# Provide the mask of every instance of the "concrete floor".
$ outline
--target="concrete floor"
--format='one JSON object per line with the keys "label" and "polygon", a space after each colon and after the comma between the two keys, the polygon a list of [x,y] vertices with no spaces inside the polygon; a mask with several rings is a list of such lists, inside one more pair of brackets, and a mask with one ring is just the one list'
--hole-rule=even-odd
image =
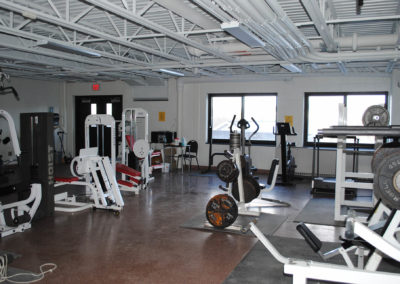
{"label": "concrete floor", "polygon": [[[54,216],[34,222],[31,230],[0,239],[1,249],[22,255],[13,262],[11,266],[36,272],[41,264],[48,262],[56,263],[59,267],[53,273],[47,274],[42,283],[202,283],[221,283],[255,244],[257,238],[222,233],[180,228],[180,225],[194,216],[204,211],[208,200],[214,195],[223,192],[217,188],[221,183],[217,177],[192,175],[185,171],[166,174],[156,173],[155,182],[151,184],[150,189],[137,195],[123,193],[125,206],[119,217],[110,212],[99,210],[72,214],[56,212]],[[273,208],[263,209],[265,212],[289,216],[287,220],[273,235],[301,238],[295,229],[295,225],[292,221],[311,197],[309,182],[304,181],[290,187],[277,186],[268,196],[290,202],[291,208]],[[342,230],[334,227],[313,225],[311,229],[324,241],[335,241]]]}

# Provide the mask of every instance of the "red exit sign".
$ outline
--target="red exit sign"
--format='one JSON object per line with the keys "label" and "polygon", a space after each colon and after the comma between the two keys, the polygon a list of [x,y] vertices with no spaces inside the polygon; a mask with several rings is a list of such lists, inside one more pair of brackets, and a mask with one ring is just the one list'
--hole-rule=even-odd
{"label": "red exit sign", "polygon": [[94,91],[98,91],[100,88],[100,84],[99,84],[95,83],[97,84],[92,84],[92,90]]}

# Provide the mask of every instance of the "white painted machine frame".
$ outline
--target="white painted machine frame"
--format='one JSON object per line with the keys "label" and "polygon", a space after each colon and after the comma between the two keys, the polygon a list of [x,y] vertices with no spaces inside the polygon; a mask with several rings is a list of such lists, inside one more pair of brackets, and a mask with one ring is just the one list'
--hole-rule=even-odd
{"label": "white painted machine frame", "polygon": [[257,227],[254,223],[250,223],[250,229],[273,256],[273,257],[284,265],[284,273],[293,275],[293,284],[306,284],[308,279],[338,282],[366,284],[373,284],[380,283],[391,284],[400,283],[400,274],[376,271],[384,254],[388,256],[399,262],[400,262],[400,244],[396,236],[400,231],[400,211],[397,210],[384,235],[380,236],[369,227],[375,225],[387,211],[384,207],[378,208],[371,220],[369,226],[363,224],[355,218],[348,218],[347,222],[351,222],[354,229],[353,231],[355,235],[360,237],[367,242],[376,248],[374,252],[364,267],[359,267],[355,268],[346,258],[347,253],[342,254],[348,266],[318,262],[306,260],[289,258],[282,256],[274,246]]}
{"label": "white painted machine frame", "polygon": [[[18,232],[22,232],[27,229],[31,228],[31,222],[40,204],[42,196],[42,192],[41,185],[35,183],[31,185],[31,191],[29,196],[27,199],[3,205],[0,201],[0,237],[4,237]],[[13,220],[19,216],[23,216],[25,211],[29,215],[30,221],[19,224],[17,223],[15,227],[7,226],[4,214],[6,210],[11,210],[11,217]]]}
{"label": "white painted machine frame", "polygon": [[[124,202],[119,189],[113,168],[108,157],[101,157],[97,155],[98,148],[86,148],[80,150],[80,155],[72,160],[71,165],[71,171],[73,175],[82,179],[75,181],[56,182],[54,186],[57,187],[70,184],[75,185],[81,185],[86,187],[86,192],[88,192],[93,203],[77,202],[75,196],[69,197],[66,193],[62,193],[55,195],[55,211],[68,212],[76,212],[91,208],[107,209],[120,212],[124,206]],[[97,172],[100,172],[104,187],[103,187]]]}
{"label": "white painted machine frame", "polygon": [[15,126],[14,121],[10,114],[8,112],[4,110],[0,110],[0,116],[6,119],[9,128],[12,145],[14,152],[14,153],[18,158],[21,154],[21,152],[19,144]]}
{"label": "white painted machine frame", "polygon": [[[3,205],[0,201],[0,237],[8,236],[17,232],[22,232],[27,229],[31,228],[31,221],[36,213],[41,201],[42,196],[42,192],[41,185],[35,183],[31,185],[30,194],[28,198],[24,200],[19,201],[10,203]],[[14,120],[8,112],[4,110],[0,110],[0,116],[6,119],[9,128],[12,145],[14,153],[18,158],[21,154],[21,152],[16,131]],[[18,224],[14,227],[7,226],[4,214],[6,210],[11,210],[11,217],[13,220],[19,216],[23,216],[25,211],[29,215],[30,221]]]}
{"label": "white painted machine frame", "polygon": [[[346,139],[350,136],[375,136],[375,148],[382,144],[383,138],[384,136],[395,137],[400,137],[400,127],[373,127],[351,126],[332,126],[334,127],[319,130],[318,134],[325,137],[337,137],[336,166],[335,204],[334,217],[335,221],[344,221],[349,215],[342,212],[342,207],[359,207],[372,208],[376,202],[374,196],[371,201],[361,201],[345,200],[345,192],[346,188],[354,188],[367,189],[373,191],[373,182],[374,174],[366,172],[346,172],[346,165],[347,154],[346,147]],[[355,182],[350,180],[354,178],[357,178],[370,181],[362,182]],[[366,222],[365,217],[358,217],[360,221]]]}
{"label": "white painted machine frame", "polygon": [[[95,126],[101,125],[106,127],[110,127],[111,129],[111,164],[115,173],[116,165],[116,126],[114,117],[110,115],[104,114],[98,114],[96,115],[88,115],[85,120],[85,148],[90,148],[90,132],[89,130],[92,125],[97,125]],[[98,143],[97,148],[99,145]]]}
{"label": "white painted machine frame", "polygon": [[[136,148],[134,144],[132,149],[135,153],[141,149],[145,149],[144,144],[149,144],[149,124],[148,122],[149,116],[147,111],[141,108],[124,108],[122,115],[122,139],[121,143],[122,153],[121,162],[123,165],[127,165],[127,157],[130,151],[126,141],[126,135],[127,131],[126,126],[127,121],[129,121],[130,125],[137,121],[138,118],[144,118],[144,138],[134,142],[142,141],[136,145]],[[136,195],[141,189],[147,189],[148,183],[154,180],[154,177],[151,176],[151,156],[153,151],[149,148],[148,154],[143,157],[138,157],[143,159],[141,163],[141,175],[140,180],[142,181],[138,184],[132,184],[135,186],[129,187],[125,186],[121,186],[121,190],[135,192]],[[132,126],[129,132],[132,138],[133,127]],[[122,173],[122,180],[126,180],[126,175]]]}

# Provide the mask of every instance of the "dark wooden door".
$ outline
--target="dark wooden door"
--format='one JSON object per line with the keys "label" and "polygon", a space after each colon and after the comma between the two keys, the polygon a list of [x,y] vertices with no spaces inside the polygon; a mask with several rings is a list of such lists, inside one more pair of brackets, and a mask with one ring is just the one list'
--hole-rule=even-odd
{"label": "dark wooden door", "polygon": [[[75,108],[76,112],[75,119],[75,135],[76,155],[78,155],[80,149],[85,147],[85,120],[88,115],[95,114],[111,114],[117,122],[116,123],[116,133],[122,116],[122,95],[116,95],[114,96],[79,96],[75,97]],[[111,156],[111,129],[107,127],[98,126],[100,127],[90,127],[89,131],[90,135],[90,147],[99,147],[99,155],[104,156]],[[118,146],[117,140],[115,141],[116,148]]]}

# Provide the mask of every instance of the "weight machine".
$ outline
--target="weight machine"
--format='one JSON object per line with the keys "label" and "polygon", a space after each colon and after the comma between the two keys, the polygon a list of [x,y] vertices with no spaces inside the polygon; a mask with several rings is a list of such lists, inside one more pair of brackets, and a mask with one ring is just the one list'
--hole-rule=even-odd
{"label": "weight machine", "polygon": [[[336,137],[338,140],[336,154],[336,173],[335,196],[335,221],[344,221],[347,215],[342,209],[346,207],[356,207],[373,208],[376,201],[372,193],[371,200],[366,201],[348,200],[345,197],[346,190],[359,188],[374,191],[374,193],[381,192],[375,189],[377,184],[385,176],[384,167],[388,173],[393,173],[395,167],[389,170],[389,164],[387,164],[389,160],[380,158],[379,151],[376,151],[376,160],[381,162],[379,167],[373,160],[375,172],[350,172],[346,171],[346,164],[348,152],[346,149],[347,138],[355,136],[375,136],[375,147],[382,145],[384,137],[391,137],[396,138],[400,137],[400,126],[372,126],[368,127],[364,126],[332,126],[332,127],[319,130],[318,134],[324,137]],[[388,185],[391,190],[398,185]],[[389,195],[394,193],[396,191],[390,191]],[[397,194],[392,197],[396,198]],[[382,153],[386,151],[384,149]]]}
{"label": "weight machine", "polygon": [[85,148],[80,150],[80,154],[72,160],[70,167],[73,177],[69,178],[59,177],[55,177],[55,187],[67,185],[80,185],[85,186],[90,199],[93,202],[86,203],[77,201],[76,196],[69,197],[66,192],[55,195],[56,211],[67,212],[76,212],[91,208],[105,209],[112,210],[116,215],[123,209],[124,203],[116,180],[115,173],[108,157],[102,157],[98,156],[98,148],[94,147],[95,148]]}
{"label": "weight machine", "polygon": [[[24,169],[21,163],[21,150],[19,145],[14,122],[10,114],[4,110],[0,110],[0,117],[4,118],[7,122],[9,130],[14,154],[17,158],[18,166],[13,168],[11,167],[7,168],[0,162],[0,182],[1,196],[17,193],[17,201],[13,201],[4,204],[0,201],[0,237],[4,237],[18,232],[22,232],[27,229],[31,228],[31,222],[39,207],[42,197],[42,189],[41,184],[37,183],[29,184],[29,179],[26,175],[26,166]],[[30,193],[27,198],[23,199],[26,189],[30,187]]]}
{"label": "weight machine", "polygon": [[[88,115],[85,120],[85,148],[98,147],[99,155],[104,157],[106,152],[104,140],[100,141],[100,137],[104,139],[105,127],[110,128],[111,132],[110,151],[110,157],[112,168],[116,171],[116,127],[115,120],[112,115],[102,114],[98,114],[96,115]],[[96,144],[91,146],[91,141],[90,130],[91,127],[96,127]]]}
{"label": "weight machine", "polygon": [[4,95],[13,94],[17,101],[21,100],[20,99],[18,94],[14,87],[10,86],[6,87],[5,84],[6,86],[5,82],[10,80],[10,79],[9,75],[1,71],[3,70],[0,67],[0,95]]}
{"label": "weight machine", "polygon": [[123,110],[122,119],[122,140],[121,144],[122,152],[121,164],[117,164],[117,171],[121,173],[122,179],[117,181],[121,185],[121,190],[132,191],[137,194],[142,189],[146,189],[149,183],[155,179],[152,175],[151,158],[162,155],[158,152],[154,152],[150,148],[148,140],[149,135],[148,126],[148,112],[141,108],[127,108]]}
{"label": "weight machine", "polygon": [[[308,279],[336,282],[371,284],[380,283],[390,284],[400,283],[400,274],[377,271],[380,263],[383,257],[389,257],[400,263],[400,244],[398,234],[400,230],[400,202],[397,202],[397,207],[394,209],[385,206],[382,200],[374,210],[374,214],[370,217],[368,225],[364,225],[353,216],[346,219],[346,227],[345,238],[341,247],[325,253],[321,253],[322,242],[303,224],[298,224],[297,229],[312,249],[320,255],[325,261],[337,255],[341,255],[345,261],[346,265],[341,265],[298,259],[294,259],[282,256],[277,249],[265,236],[257,227],[254,223],[250,223],[250,229],[273,256],[273,257],[284,265],[284,273],[293,275],[293,283],[298,284],[306,284]],[[349,255],[354,252],[357,257],[357,264],[353,263]],[[380,234],[375,231],[377,228],[381,229]]]}

